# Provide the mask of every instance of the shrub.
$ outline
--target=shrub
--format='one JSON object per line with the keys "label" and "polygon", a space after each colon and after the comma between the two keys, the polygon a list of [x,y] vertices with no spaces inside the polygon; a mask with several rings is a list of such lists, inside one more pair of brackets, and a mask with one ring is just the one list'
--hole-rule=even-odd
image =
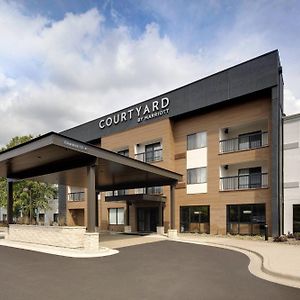
{"label": "shrub", "polygon": [[279,235],[281,236],[276,236],[273,238],[273,242],[287,242],[288,239],[286,235]]}
{"label": "shrub", "polygon": [[294,234],[290,232],[288,232],[287,237],[287,238],[291,239],[294,238]]}
{"label": "shrub", "polygon": [[296,240],[300,240],[300,232],[295,232],[294,235],[294,237]]}

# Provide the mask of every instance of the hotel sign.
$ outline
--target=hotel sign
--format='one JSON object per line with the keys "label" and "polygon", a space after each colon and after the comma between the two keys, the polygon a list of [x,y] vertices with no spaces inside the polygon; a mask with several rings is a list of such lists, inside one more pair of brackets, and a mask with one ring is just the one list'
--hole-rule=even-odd
{"label": "hotel sign", "polygon": [[169,112],[169,107],[170,101],[168,97],[165,97],[159,100],[155,100],[150,103],[140,105],[121,112],[116,113],[111,116],[103,118],[99,121],[99,125],[100,129],[104,129],[105,127],[109,127],[113,125],[116,125],[120,123],[126,122],[129,120],[136,119],[137,123],[141,123],[148,120],[159,117],[163,115],[167,115]]}

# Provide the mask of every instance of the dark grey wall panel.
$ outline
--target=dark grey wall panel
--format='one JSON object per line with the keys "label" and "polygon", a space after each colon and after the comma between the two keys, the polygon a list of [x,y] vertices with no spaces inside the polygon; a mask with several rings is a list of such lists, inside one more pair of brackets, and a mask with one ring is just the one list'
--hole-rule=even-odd
{"label": "dark grey wall panel", "polygon": [[[278,72],[279,60],[278,51],[274,51],[264,55],[192,83],[177,89],[137,104],[119,111],[78,126],[62,132],[61,134],[86,142],[98,139],[102,136],[106,136],[118,132],[141,125],[149,123],[162,119],[170,117],[176,117],[189,112],[221,103],[245,95],[272,87],[278,85]],[[153,101],[158,101],[167,96],[170,100],[169,113],[156,118],[145,121],[141,123],[137,123],[137,114],[133,111],[133,119],[102,129],[99,128],[99,121],[104,118],[111,117],[116,114],[127,111],[139,106],[151,105]]]}

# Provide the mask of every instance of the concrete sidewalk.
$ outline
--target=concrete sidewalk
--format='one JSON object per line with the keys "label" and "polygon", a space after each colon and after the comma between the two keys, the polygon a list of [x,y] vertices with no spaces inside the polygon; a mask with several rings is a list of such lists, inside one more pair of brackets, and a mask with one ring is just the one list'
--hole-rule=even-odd
{"label": "concrete sidewalk", "polygon": [[300,245],[294,245],[281,243],[267,242],[263,240],[255,240],[241,239],[232,237],[210,236],[203,236],[196,234],[179,234],[177,241],[195,243],[210,246],[214,246],[237,251],[246,254],[250,260],[249,268],[250,272],[259,277],[274,282],[295,287],[300,288]]}

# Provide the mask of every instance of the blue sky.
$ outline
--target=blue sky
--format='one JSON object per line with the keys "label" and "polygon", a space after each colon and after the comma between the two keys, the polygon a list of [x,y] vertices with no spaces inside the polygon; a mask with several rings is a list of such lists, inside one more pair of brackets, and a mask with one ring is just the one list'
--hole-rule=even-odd
{"label": "blue sky", "polygon": [[285,113],[290,114],[300,112],[300,64],[299,60],[300,38],[300,0],[249,1],[191,0],[187,1],[175,0],[144,0],[140,1],[128,0],[111,1],[73,0],[21,0],[17,1],[1,0],[0,5],[0,114],[6,117],[0,119],[0,145],[5,144],[12,137],[16,135],[44,133],[51,130],[60,131],[159,94],[272,50],[279,49],[283,70],[285,85]]}

